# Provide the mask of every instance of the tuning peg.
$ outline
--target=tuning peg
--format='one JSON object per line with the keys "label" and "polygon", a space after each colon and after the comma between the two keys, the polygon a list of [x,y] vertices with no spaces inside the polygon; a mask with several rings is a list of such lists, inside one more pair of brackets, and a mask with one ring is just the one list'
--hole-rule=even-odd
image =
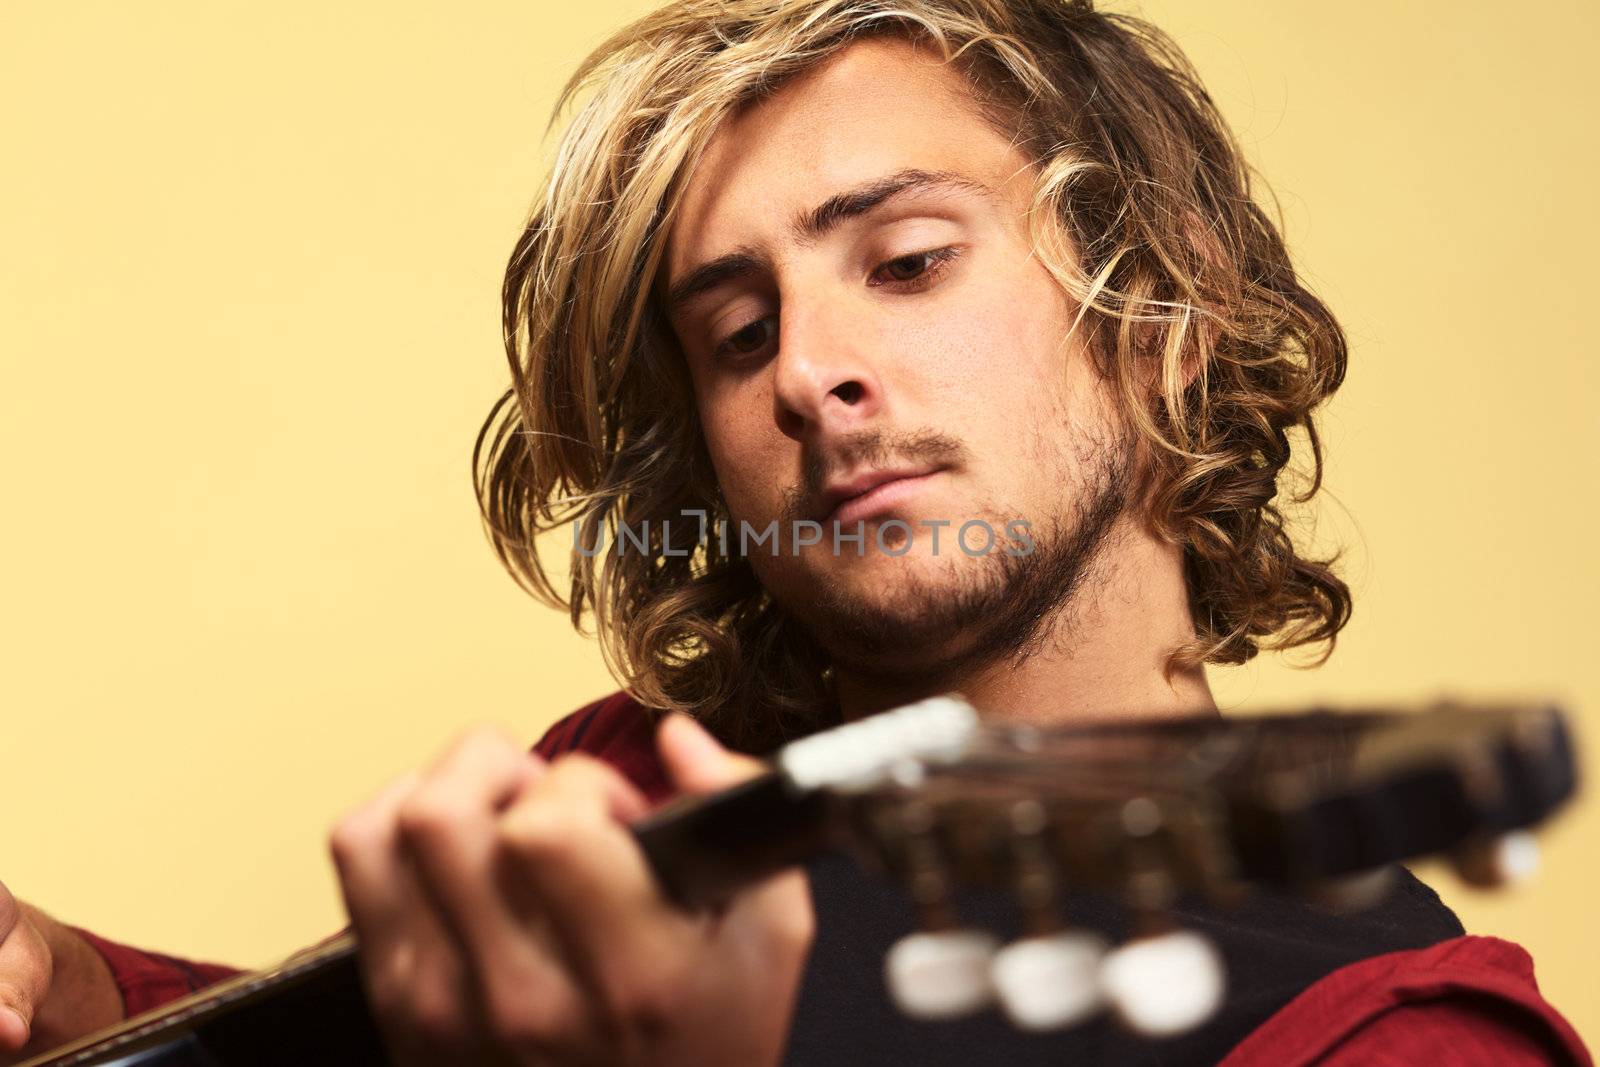
{"label": "tuning peg", "polygon": [[1225,984],[1224,964],[1218,951],[1207,938],[1193,931],[1177,930],[1131,940],[1107,953],[1099,973],[1105,996],[1127,1027],[1142,1036],[1156,1037],[1178,1034],[1194,1028],[1212,1015],[1222,1003]]}
{"label": "tuning peg", "polygon": [[886,982],[894,1003],[905,1015],[924,1020],[951,1019],[976,1012],[992,1002],[991,966],[999,941],[983,931],[951,929],[916,933],[899,940],[885,957]]}
{"label": "tuning peg", "polygon": [[1459,850],[1452,858],[1458,874],[1468,884],[1479,887],[1492,888],[1518,885],[1527,882],[1536,871],[1539,863],[1539,847],[1533,836],[1526,831],[1513,831]]}
{"label": "tuning peg", "polygon": [[992,983],[1004,1012],[1017,1027],[1029,1030],[1045,1030],[1069,1027],[1087,1019],[1104,1005],[1099,972],[1109,944],[1104,939],[1088,931],[1072,930],[1048,935],[1025,938],[1003,948],[995,955],[991,969]]}
{"label": "tuning peg", "polygon": [[1037,799],[1027,799],[1014,804],[1009,811],[1009,845],[1012,855],[1014,888],[1023,912],[1026,936],[1000,950],[994,958],[990,976],[1002,1008],[1017,1027],[1030,1030],[1046,1030],[1071,1026],[1087,1018],[1103,1005],[1098,971],[1109,943],[1090,931],[1064,929],[1058,910],[1061,878],[1047,840],[1051,814]]}
{"label": "tuning peg", "polygon": [[975,1012],[992,1002],[994,992],[990,979],[990,965],[999,942],[988,933],[960,928],[950,896],[951,880],[934,830],[937,820],[934,810],[926,804],[914,802],[903,805],[895,814],[904,862],[903,876],[921,917],[922,931],[906,937],[892,946],[885,959],[885,977],[891,997],[902,1012],[917,1019],[948,1019]]}

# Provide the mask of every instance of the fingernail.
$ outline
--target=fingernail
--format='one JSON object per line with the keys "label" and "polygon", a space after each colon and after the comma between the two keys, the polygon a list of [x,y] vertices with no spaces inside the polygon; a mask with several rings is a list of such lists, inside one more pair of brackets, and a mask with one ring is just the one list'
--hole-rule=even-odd
{"label": "fingernail", "polygon": [[[29,1036],[29,1027],[27,1022],[18,1011],[7,1006],[0,1006],[0,1030],[7,1031],[14,1031],[20,1037],[14,1044],[16,1048],[20,1048],[27,1043]],[[6,1021],[14,1019],[14,1023]]]}

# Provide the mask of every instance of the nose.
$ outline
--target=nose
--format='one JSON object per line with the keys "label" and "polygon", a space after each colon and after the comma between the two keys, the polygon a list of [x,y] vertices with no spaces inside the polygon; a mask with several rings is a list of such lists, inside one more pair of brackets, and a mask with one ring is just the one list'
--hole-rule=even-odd
{"label": "nose", "polygon": [[882,385],[869,350],[868,332],[841,300],[804,302],[791,300],[785,303],[779,319],[779,332],[774,377],[775,418],[782,432],[797,441],[809,436],[836,436],[865,428],[881,409],[884,400]]}

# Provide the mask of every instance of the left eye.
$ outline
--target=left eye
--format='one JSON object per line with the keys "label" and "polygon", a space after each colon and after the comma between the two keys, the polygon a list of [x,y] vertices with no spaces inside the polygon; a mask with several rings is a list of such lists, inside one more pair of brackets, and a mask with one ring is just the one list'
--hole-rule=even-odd
{"label": "left eye", "polygon": [[876,266],[867,284],[877,286],[886,282],[905,283],[929,279],[940,271],[946,263],[958,254],[958,249],[947,247],[908,253],[886,261]]}
{"label": "left eye", "polygon": [[[952,260],[961,254],[962,249],[956,245],[903,254],[877,264],[866,283],[874,288],[890,284],[898,292],[919,292],[934,283]],[[778,315],[770,315],[749,322],[713,346],[713,356],[720,359],[737,359],[750,356],[764,350],[776,334]]]}
{"label": "left eye", "polygon": [[747,355],[763,348],[776,328],[776,316],[767,316],[744,325],[717,346],[717,355]]}

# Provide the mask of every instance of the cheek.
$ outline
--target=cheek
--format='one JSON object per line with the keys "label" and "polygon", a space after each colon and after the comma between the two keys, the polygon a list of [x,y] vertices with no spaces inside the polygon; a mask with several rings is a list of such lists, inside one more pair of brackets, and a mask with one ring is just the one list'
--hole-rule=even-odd
{"label": "cheek", "polygon": [[920,357],[910,364],[921,368],[927,394],[940,410],[963,422],[975,447],[980,439],[992,445],[1007,437],[1030,436],[1040,422],[1058,419],[1064,411],[1069,381],[1069,346],[1063,342],[1071,323],[1066,298],[1039,266],[1033,262],[1017,269],[991,271],[963,289],[956,301],[935,311],[905,340]]}
{"label": "cheek", "polygon": [[757,379],[741,386],[722,387],[709,391],[696,390],[702,430],[723,497],[735,518],[758,519],[774,513],[775,500],[781,501],[783,487],[779,478],[782,439],[772,426],[770,389]]}

